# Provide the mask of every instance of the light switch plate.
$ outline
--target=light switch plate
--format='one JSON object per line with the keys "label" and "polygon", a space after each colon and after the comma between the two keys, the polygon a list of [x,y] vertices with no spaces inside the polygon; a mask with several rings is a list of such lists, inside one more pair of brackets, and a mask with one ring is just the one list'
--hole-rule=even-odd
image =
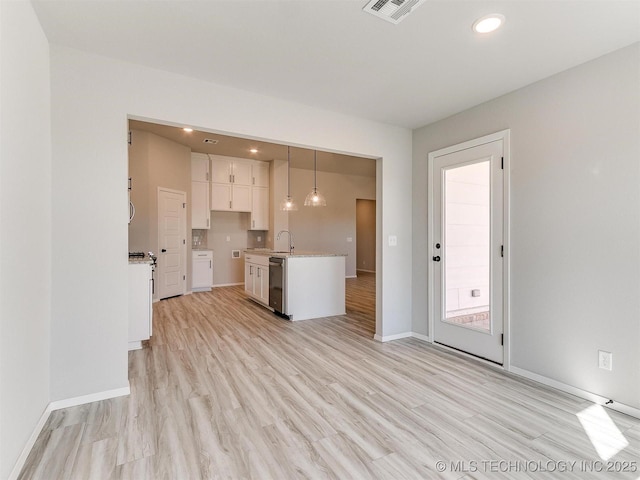
{"label": "light switch plate", "polygon": [[397,236],[393,235],[390,235],[388,238],[388,245],[391,246],[397,246]]}
{"label": "light switch plate", "polygon": [[349,244],[350,243],[353,241],[353,238],[351,237],[347,237],[346,240]]}

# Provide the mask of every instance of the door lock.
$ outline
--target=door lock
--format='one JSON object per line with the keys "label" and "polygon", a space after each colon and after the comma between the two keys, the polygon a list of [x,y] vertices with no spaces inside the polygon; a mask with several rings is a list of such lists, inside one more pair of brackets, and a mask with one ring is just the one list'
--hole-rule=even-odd
{"label": "door lock", "polygon": [[167,250],[163,248],[162,250],[161,248],[161,252],[163,253],[166,253]]}

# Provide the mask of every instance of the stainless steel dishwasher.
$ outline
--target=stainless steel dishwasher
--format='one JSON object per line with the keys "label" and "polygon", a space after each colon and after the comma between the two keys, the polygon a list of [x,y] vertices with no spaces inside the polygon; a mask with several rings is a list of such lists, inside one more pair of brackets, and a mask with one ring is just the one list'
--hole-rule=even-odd
{"label": "stainless steel dishwasher", "polygon": [[269,257],[269,305],[278,313],[286,316],[286,305],[285,272],[285,259],[278,257]]}

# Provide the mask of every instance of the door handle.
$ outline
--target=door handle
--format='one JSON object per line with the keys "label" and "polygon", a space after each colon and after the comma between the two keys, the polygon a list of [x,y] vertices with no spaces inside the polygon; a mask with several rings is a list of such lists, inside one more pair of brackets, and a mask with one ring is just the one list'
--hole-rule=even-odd
{"label": "door handle", "polygon": [[163,253],[166,253],[167,250],[163,248],[162,250],[161,248],[161,252]]}
{"label": "door handle", "polygon": [[440,262],[441,258],[440,256],[434,256],[433,259],[433,261],[438,262]]}

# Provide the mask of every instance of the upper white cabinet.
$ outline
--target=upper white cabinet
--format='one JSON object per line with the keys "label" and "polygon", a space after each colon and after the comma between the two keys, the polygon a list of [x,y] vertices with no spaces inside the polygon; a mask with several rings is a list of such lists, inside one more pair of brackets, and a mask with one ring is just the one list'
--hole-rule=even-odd
{"label": "upper white cabinet", "polygon": [[264,231],[269,230],[269,164],[266,162],[255,162],[252,166],[252,204],[250,224],[250,230],[260,230]]}
{"label": "upper white cabinet", "polygon": [[253,181],[252,172],[252,161],[223,156],[211,155],[211,210],[224,211],[230,211],[251,212],[252,208],[252,185]]}
{"label": "upper white cabinet", "polygon": [[196,153],[195,152],[191,154],[191,180],[201,182],[210,182],[210,162],[208,154]]}
{"label": "upper white cabinet", "polygon": [[252,166],[252,185],[256,187],[269,187],[269,162],[259,162],[255,161]]}
{"label": "upper white cabinet", "polygon": [[191,186],[192,206],[191,210],[192,222],[191,229],[210,229],[210,208],[209,195],[210,191],[209,186],[209,182],[198,182],[192,181]]}
{"label": "upper white cabinet", "polygon": [[210,175],[209,156],[205,154],[197,153],[191,153],[191,171],[192,175],[191,192],[191,218],[192,222],[191,229],[210,229],[210,213],[211,209],[210,202],[210,186],[209,179]]}

